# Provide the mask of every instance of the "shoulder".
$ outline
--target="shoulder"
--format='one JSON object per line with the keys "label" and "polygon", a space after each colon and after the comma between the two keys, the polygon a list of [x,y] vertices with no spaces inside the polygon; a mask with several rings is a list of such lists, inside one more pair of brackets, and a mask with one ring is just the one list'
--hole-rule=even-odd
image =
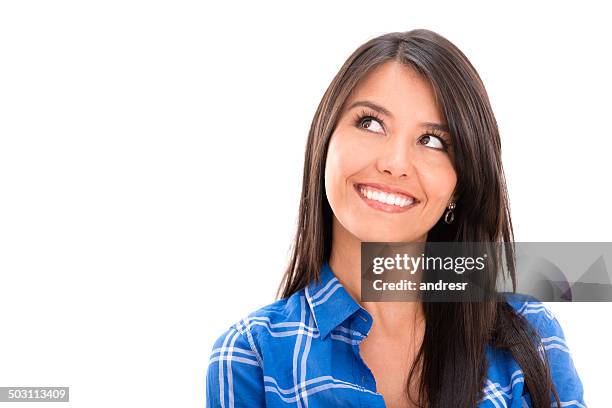
{"label": "shoulder", "polygon": [[298,329],[292,323],[300,324],[300,315],[304,308],[305,299],[302,291],[297,292],[290,297],[272,302],[249,313],[233,323],[217,336],[213,346],[213,355],[210,359],[214,358],[215,352],[228,347],[234,349],[238,348],[246,350],[262,366],[262,356],[271,337],[282,337],[283,333],[289,334],[289,330]]}
{"label": "shoulder", "polygon": [[532,326],[540,337],[541,341],[541,346],[545,351],[556,350],[570,355],[570,351],[566,341],[565,334],[560,322],[550,309],[545,304],[530,296],[515,294],[507,295],[507,301],[519,315],[523,316],[528,323]]}
{"label": "shoulder", "polygon": [[525,319],[540,337],[540,351],[545,355],[548,362],[552,378],[562,403],[575,403],[578,407],[583,406],[583,386],[574,364],[571,349],[567,341],[561,324],[555,315],[546,304],[530,296],[518,294],[508,294],[506,298],[507,303],[511,305],[515,311]]}
{"label": "shoulder", "polygon": [[[265,406],[265,375],[270,371],[265,369],[265,363],[273,361],[284,348],[279,346],[279,342],[269,341],[278,338],[289,342],[291,338],[282,334],[291,328],[288,322],[296,312],[295,303],[300,303],[301,299],[299,292],[289,298],[278,300],[255,310],[229,326],[221,334],[216,336],[210,355],[206,383],[207,407],[216,407],[225,404],[237,406]],[[272,355],[273,359],[264,357]]]}
{"label": "shoulder", "polygon": [[536,299],[535,297],[522,294],[510,293],[505,295],[506,302],[513,308],[515,312],[523,317],[537,332],[542,337],[547,337],[549,335],[562,333],[561,325],[554,314],[546,304]]}

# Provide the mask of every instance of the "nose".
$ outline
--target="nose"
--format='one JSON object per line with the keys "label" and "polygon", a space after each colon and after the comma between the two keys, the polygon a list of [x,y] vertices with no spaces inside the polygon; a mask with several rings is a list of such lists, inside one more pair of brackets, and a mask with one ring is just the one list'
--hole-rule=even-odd
{"label": "nose", "polygon": [[395,141],[390,140],[385,145],[378,161],[379,170],[392,176],[399,177],[406,176],[414,171],[415,161],[416,157],[408,139],[410,138],[395,138]]}

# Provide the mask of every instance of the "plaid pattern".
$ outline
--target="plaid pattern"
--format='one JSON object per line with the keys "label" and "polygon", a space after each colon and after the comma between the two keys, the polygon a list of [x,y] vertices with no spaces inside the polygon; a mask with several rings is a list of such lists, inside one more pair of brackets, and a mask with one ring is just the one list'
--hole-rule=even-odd
{"label": "plaid pattern", "polygon": [[[206,407],[297,407],[301,408],[336,407],[385,407],[384,398],[376,390],[374,377],[359,355],[359,343],[367,336],[372,325],[372,316],[347,293],[326,262],[321,269],[321,281],[312,283],[287,299],[279,300],[252,313],[227,329],[214,343],[209,363],[206,384]],[[508,302],[536,328],[542,337],[541,353],[548,356],[553,376],[563,407],[585,407],[582,384],[576,371],[560,325],[550,311],[540,302],[509,294]],[[489,366],[479,408],[514,408],[531,407],[530,398],[524,385],[523,372],[508,352],[488,347],[485,353]]]}

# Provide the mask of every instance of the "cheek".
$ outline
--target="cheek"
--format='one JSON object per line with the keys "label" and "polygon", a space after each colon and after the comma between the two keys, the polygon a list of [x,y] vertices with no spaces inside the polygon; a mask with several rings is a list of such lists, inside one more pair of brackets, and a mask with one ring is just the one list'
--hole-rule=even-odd
{"label": "cheek", "polygon": [[344,189],[351,186],[349,183],[349,178],[360,171],[366,164],[364,161],[366,158],[355,144],[351,144],[347,134],[340,133],[334,133],[329,143],[325,167],[325,187],[330,201],[335,198],[344,193]]}
{"label": "cheek", "polygon": [[449,162],[430,168],[429,171],[422,173],[421,176],[427,197],[430,205],[442,208],[446,207],[448,199],[450,198],[456,185],[457,179],[456,173],[450,161]]}

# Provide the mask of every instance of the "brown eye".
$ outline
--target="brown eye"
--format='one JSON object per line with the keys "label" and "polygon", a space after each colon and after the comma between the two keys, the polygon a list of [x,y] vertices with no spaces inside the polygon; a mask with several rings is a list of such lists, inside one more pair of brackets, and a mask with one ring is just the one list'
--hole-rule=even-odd
{"label": "brown eye", "polygon": [[429,147],[442,150],[445,148],[444,144],[440,138],[436,136],[432,135],[424,135],[420,140],[421,144],[422,144]]}
{"label": "brown eye", "polygon": [[383,130],[383,128],[379,121],[373,118],[369,117],[366,117],[361,120],[360,125],[359,127],[366,130],[375,132],[377,133]]}

